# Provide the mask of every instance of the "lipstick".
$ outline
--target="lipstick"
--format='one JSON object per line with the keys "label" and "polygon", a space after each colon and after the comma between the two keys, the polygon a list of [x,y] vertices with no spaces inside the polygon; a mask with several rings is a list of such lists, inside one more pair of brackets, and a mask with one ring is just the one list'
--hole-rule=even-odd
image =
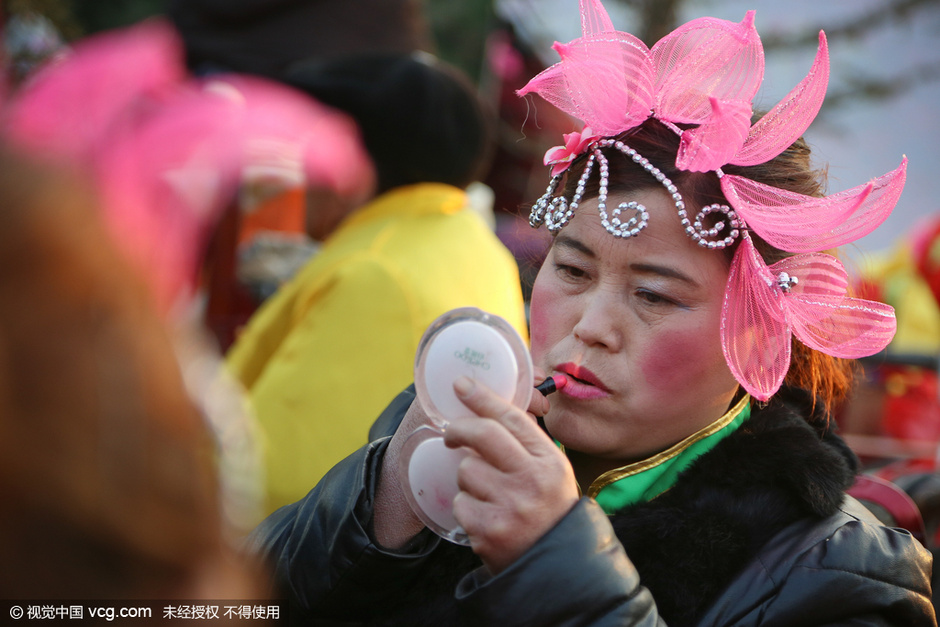
{"label": "lipstick", "polygon": [[544,396],[551,394],[564,387],[569,382],[566,376],[562,374],[558,374],[547,378],[536,386],[534,388]]}

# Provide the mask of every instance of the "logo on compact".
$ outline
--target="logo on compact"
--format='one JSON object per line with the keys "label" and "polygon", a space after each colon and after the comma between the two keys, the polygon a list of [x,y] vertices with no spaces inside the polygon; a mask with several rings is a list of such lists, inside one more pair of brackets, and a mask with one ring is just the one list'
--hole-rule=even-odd
{"label": "logo on compact", "polygon": [[486,357],[486,354],[482,352],[474,350],[467,346],[463,351],[455,351],[454,357],[463,361],[469,366],[486,370],[490,370],[490,364],[485,361]]}

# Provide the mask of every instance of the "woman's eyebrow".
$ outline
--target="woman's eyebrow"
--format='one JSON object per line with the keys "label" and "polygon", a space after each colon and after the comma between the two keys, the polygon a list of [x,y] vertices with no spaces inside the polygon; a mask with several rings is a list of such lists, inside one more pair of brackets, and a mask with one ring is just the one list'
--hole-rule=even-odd
{"label": "woman's eyebrow", "polygon": [[[652,274],[681,281],[693,286],[699,286],[698,282],[690,276],[673,267],[659,264],[635,262],[629,265],[632,271],[640,273]],[[596,258],[597,256],[595,252],[583,242],[566,234],[559,234],[554,238],[553,246],[556,246],[576,251],[590,258]]]}
{"label": "woman's eyebrow", "polygon": [[672,267],[655,264],[645,263],[633,263],[629,265],[632,271],[643,273],[654,274],[660,276],[676,279],[694,286],[699,286],[698,282],[688,275]]}
{"label": "woman's eyebrow", "polygon": [[554,238],[553,246],[567,248],[576,251],[592,258],[596,257],[594,251],[581,241],[565,234],[559,234]]}

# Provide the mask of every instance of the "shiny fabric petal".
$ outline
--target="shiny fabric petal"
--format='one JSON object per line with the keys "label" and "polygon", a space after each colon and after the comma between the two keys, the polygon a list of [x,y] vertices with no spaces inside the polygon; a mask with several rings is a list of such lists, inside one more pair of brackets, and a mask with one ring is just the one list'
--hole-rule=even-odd
{"label": "shiny fabric petal", "polygon": [[810,348],[836,357],[858,358],[874,354],[884,349],[891,340],[896,330],[896,321],[893,308],[882,303],[852,298],[847,295],[849,279],[841,263],[833,256],[822,253],[802,254],[787,258],[768,267],[754,247],[750,237],[745,235],[733,259],[723,306],[721,341],[726,360],[733,375],[746,390],[760,400],[766,400],[778,390],[789,368],[791,334]]}
{"label": "shiny fabric petal", "polygon": [[725,175],[721,180],[722,190],[737,212],[753,230],[771,245],[792,252],[810,252],[826,250],[851,242],[870,233],[884,221],[896,205],[905,184],[907,160],[905,156],[898,168],[866,184],[824,197],[807,196],[756,182],[741,176]]}
{"label": "shiny fabric petal", "polygon": [[[656,72],[654,109],[658,118],[674,123],[703,124],[712,114],[711,97],[723,101],[751,101],[762,81],[764,70],[763,48],[754,25],[754,11],[749,11],[741,23],[711,18],[702,18],[691,21],[673,31],[654,45],[650,52]],[[746,127],[750,126],[749,118]]]}
{"label": "shiny fabric petal", "polygon": [[893,308],[883,303],[853,298],[846,295],[849,280],[841,262],[827,254],[816,253],[799,255],[785,259],[771,266],[771,274],[785,273],[800,279],[783,298],[788,323],[797,338],[811,348],[833,356],[853,359],[872,355],[884,349],[891,340],[896,330],[896,320]]}
{"label": "shiny fabric petal", "polygon": [[829,56],[826,35],[821,31],[819,35],[819,45],[813,65],[805,78],[779,103],[752,126],[742,148],[729,162],[738,165],[753,165],[766,162],[780,154],[804,133],[818,113],[824,99],[829,79]]}
{"label": "shiny fabric petal", "polygon": [[615,30],[608,13],[599,0],[580,0],[579,5],[581,17],[582,31],[582,35],[588,35]]}
{"label": "shiny fabric petal", "polygon": [[653,101],[653,69],[648,49],[642,41],[630,34],[615,30],[606,11],[598,0],[581,0],[582,37],[566,44],[556,43],[553,47],[562,60],[538,74],[516,93],[521,96],[531,93],[536,93],[553,105],[583,122],[599,135],[614,136],[639,124],[649,117]]}
{"label": "shiny fabric petal", "polygon": [[791,334],[781,300],[782,295],[775,285],[774,278],[749,239],[745,234],[732,262],[723,303],[720,336],[725,359],[735,379],[753,396],[759,400],[767,400],[780,388],[790,364]]}
{"label": "shiny fabric petal", "polygon": [[555,44],[562,61],[539,74],[520,90],[518,94],[537,93],[553,105],[582,121],[600,135],[613,136],[637,125],[648,117],[652,103],[652,67],[646,46],[638,39],[626,33],[612,31],[580,38],[567,44]]}
{"label": "shiny fabric petal", "polygon": [[703,172],[716,170],[725,164],[743,145],[750,121],[751,113],[750,102],[742,101],[721,102],[711,97],[712,114],[707,120],[697,127],[684,131],[681,136],[675,167],[686,171]]}
{"label": "shiny fabric petal", "polygon": [[564,134],[565,144],[562,146],[556,146],[549,149],[546,153],[543,159],[545,165],[552,165],[551,175],[555,176],[565,171],[574,159],[586,150],[587,146],[599,138],[589,127],[585,127],[581,132],[576,132]]}

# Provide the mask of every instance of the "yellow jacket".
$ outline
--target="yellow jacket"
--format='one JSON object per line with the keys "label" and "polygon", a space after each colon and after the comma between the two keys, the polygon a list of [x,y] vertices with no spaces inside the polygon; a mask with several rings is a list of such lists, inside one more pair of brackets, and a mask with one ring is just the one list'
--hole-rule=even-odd
{"label": "yellow jacket", "polygon": [[305,267],[259,309],[227,355],[228,366],[245,387],[259,424],[266,457],[267,512],[303,497],[334,464],[366,443],[368,427],[394,396],[412,382],[415,353],[423,332],[437,316],[456,307],[473,306],[503,317],[527,338],[523,300],[516,261],[487,225],[468,207],[465,192],[443,184],[420,184],[389,191],[346,219]]}

